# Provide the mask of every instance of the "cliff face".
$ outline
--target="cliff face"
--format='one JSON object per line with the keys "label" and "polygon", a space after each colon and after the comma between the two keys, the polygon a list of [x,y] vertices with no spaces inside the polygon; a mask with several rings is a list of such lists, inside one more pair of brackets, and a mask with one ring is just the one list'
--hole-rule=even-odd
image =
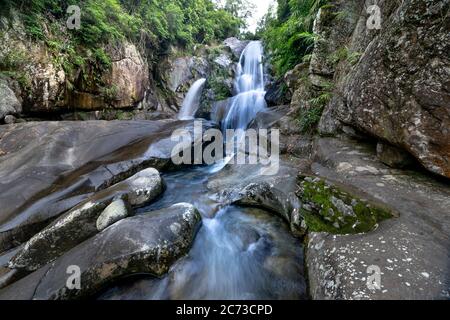
{"label": "cliff face", "polygon": [[[170,116],[180,109],[185,95],[194,81],[200,78],[209,78],[213,81],[208,83],[208,95],[205,99],[208,104],[215,99],[221,99],[232,93],[232,64],[237,58],[235,52],[242,43],[236,39],[228,39],[223,44],[212,46],[197,46],[192,54],[184,52],[182,48],[170,47],[164,56],[154,56],[158,54],[143,45],[125,40],[109,44],[101,45],[97,48],[88,48],[84,52],[70,55],[65,32],[48,32],[49,41],[31,40],[19,15],[13,12],[8,18],[4,17],[0,20],[0,106],[0,121],[9,122],[7,115],[42,116],[71,112],[82,112],[87,119],[96,119],[133,118],[138,113],[153,116],[154,111]],[[90,61],[88,63],[78,63],[77,59]]]}
{"label": "cliff face", "polygon": [[324,112],[319,125],[319,132],[324,135],[333,135],[355,129],[376,138],[382,143],[388,143],[412,155],[427,169],[442,176],[450,177],[450,61],[448,53],[450,49],[450,21],[449,16],[450,2],[446,0],[409,0],[401,2],[393,1],[376,1],[381,11],[381,30],[367,28],[368,10],[373,1],[332,1],[318,13],[314,30],[318,37],[308,70],[297,76],[307,78],[311,89],[305,90],[304,84],[294,93],[293,106],[303,112],[312,108],[307,102],[313,96],[324,97],[324,92],[330,96],[324,105]]}
{"label": "cliff face", "polygon": [[[37,113],[61,111],[69,109],[92,110],[100,109],[110,106],[114,108],[127,108],[136,106],[144,97],[145,93],[149,88],[149,66],[144,54],[133,44],[125,41],[114,46],[106,46],[102,48],[111,59],[108,68],[98,69],[93,66],[71,70],[64,64],[64,51],[52,50],[51,43],[40,41],[32,41],[27,35],[22,21],[13,13],[10,18],[2,18],[1,23],[0,44],[0,56],[3,61],[1,76],[14,93],[15,97],[22,102],[24,113]],[[63,44],[66,39],[57,39]],[[12,114],[22,112],[16,109]]]}

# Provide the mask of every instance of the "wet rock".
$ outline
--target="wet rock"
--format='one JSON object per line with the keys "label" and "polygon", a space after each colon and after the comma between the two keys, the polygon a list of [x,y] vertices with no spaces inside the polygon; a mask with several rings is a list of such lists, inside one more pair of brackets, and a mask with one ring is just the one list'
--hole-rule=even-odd
{"label": "wet rock", "polygon": [[400,169],[408,167],[414,163],[414,159],[406,152],[400,149],[381,142],[377,143],[377,156],[380,161],[389,166],[393,168],[398,168]]}
{"label": "wet rock", "polygon": [[291,94],[292,94],[298,89],[300,85],[300,81],[302,77],[303,76],[308,73],[309,65],[308,63],[301,63],[296,66],[291,70],[286,73],[284,77],[284,81],[289,89]]}
{"label": "wet rock", "polygon": [[[0,215],[0,251],[11,249],[30,239],[33,235],[40,231],[60,215],[78,205],[97,192],[126,179],[146,168],[167,169],[174,166],[171,160],[171,153],[177,142],[171,140],[172,133],[178,129],[184,129],[192,133],[194,129],[192,121],[116,121],[110,122],[96,121],[84,122],[46,122],[17,124],[9,126],[0,126],[0,163],[0,175],[2,179],[0,186],[0,201],[2,208]],[[205,128],[211,128],[212,124],[204,121]]]}
{"label": "wet rock", "polygon": [[292,97],[287,86],[281,78],[280,80],[270,83],[266,88],[266,92],[265,99],[269,107],[285,105],[289,103]]}
{"label": "wet rock", "polygon": [[[378,31],[365,29],[366,15],[362,16],[355,26],[354,31],[347,44],[349,51],[362,54],[356,65],[345,67],[343,63],[335,77],[338,94],[326,108],[323,129],[339,130],[339,125],[332,125],[332,118],[342,123],[356,127],[370,135],[381,139],[410,153],[429,171],[450,178],[450,167],[448,159],[450,158],[450,132],[448,128],[450,124],[449,66],[448,53],[450,49],[450,35],[448,31],[449,17],[443,13],[449,10],[449,1],[407,0],[400,3],[385,1],[381,7],[384,27]],[[443,17],[442,23],[437,22]],[[380,96],[380,92],[386,93]]]}
{"label": "wet rock", "polygon": [[102,231],[113,224],[131,215],[132,213],[131,209],[127,202],[122,199],[119,199],[114,201],[101,213],[96,222],[96,226],[98,231]]}
{"label": "wet rock", "polygon": [[235,199],[234,198],[232,203],[243,206],[258,207],[276,213],[290,223],[291,215],[293,209],[291,204],[287,198],[283,193],[276,189],[268,183],[252,183],[241,190]]}
{"label": "wet rock", "polygon": [[176,109],[180,109],[184,100],[185,96],[193,83],[200,78],[207,78],[210,65],[208,60],[203,57],[198,57],[187,56],[183,57],[179,57],[174,60],[170,59],[166,62],[165,71],[163,74],[167,87],[175,97],[174,103],[176,104]]}
{"label": "wet rock", "polygon": [[[101,231],[98,227],[98,221],[100,218],[101,226],[105,226],[119,215],[124,213],[113,212],[117,216],[111,217],[112,210],[118,209],[111,205],[114,199],[119,197],[128,201],[133,206],[141,206],[149,203],[161,194],[163,190],[162,180],[157,170],[153,169],[147,169],[124,181],[97,193],[59,218],[49,226],[34,236],[26,243],[24,247],[11,261],[9,265],[10,269],[17,269],[29,271],[34,271],[53,261],[67,251]],[[107,211],[103,217],[103,211]]]}
{"label": "wet rock", "polygon": [[[172,264],[187,253],[191,246],[201,222],[201,217],[197,210],[190,204],[179,204],[171,207],[143,215],[125,219],[118,222],[93,238],[72,249],[53,263],[41,269],[11,286],[0,291],[0,299],[12,299],[21,298],[42,300],[57,299],[77,299],[90,297],[100,291],[108,284],[122,277],[129,275],[146,273],[155,276],[161,276],[167,272]],[[68,267],[75,265],[80,268],[81,274],[81,289],[70,290],[66,287]],[[22,291],[17,291],[18,287],[26,288],[28,293],[33,290],[34,294],[23,295]]]}

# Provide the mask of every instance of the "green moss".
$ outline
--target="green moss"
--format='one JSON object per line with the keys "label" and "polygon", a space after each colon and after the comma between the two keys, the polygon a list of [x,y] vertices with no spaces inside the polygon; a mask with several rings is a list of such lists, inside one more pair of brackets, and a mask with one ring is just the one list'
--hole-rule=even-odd
{"label": "green moss", "polygon": [[378,223],[393,216],[390,211],[370,203],[352,195],[318,178],[301,177],[299,183],[299,188],[298,195],[303,204],[301,211],[309,230],[315,232],[327,232],[333,234],[346,234],[365,233],[373,230],[377,227]]}

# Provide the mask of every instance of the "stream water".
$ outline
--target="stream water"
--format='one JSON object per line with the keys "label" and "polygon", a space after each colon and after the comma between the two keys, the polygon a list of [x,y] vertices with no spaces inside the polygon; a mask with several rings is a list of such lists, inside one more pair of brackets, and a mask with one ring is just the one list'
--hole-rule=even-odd
{"label": "stream water", "polygon": [[[191,203],[198,208],[203,218],[203,222],[189,255],[178,262],[163,279],[159,279],[145,275],[127,279],[105,292],[100,299],[186,299],[190,300],[205,299],[252,299],[256,300],[275,299],[306,299],[306,288],[303,272],[303,250],[301,242],[292,236],[286,223],[279,217],[259,209],[237,207],[221,203],[216,194],[208,189],[208,182],[218,173],[210,167],[202,166],[171,173],[163,174],[168,189],[158,201],[147,207],[140,209],[136,214],[144,214],[182,202]],[[224,128],[245,128],[259,111],[266,107],[264,100],[264,79],[262,61],[263,50],[260,42],[251,42],[242,54],[236,81],[237,96],[233,98],[228,113],[223,122]]]}

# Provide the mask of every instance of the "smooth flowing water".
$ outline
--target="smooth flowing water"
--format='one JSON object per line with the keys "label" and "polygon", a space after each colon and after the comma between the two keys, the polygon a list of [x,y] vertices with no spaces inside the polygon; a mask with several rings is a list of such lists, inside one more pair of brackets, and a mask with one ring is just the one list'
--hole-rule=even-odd
{"label": "smooth flowing water", "polygon": [[[254,299],[258,300],[273,299],[306,299],[306,288],[303,271],[303,251],[301,242],[292,236],[286,223],[274,214],[258,209],[231,206],[221,202],[220,197],[208,188],[208,183],[216,178],[217,171],[224,168],[202,166],[163,175],[168,189],[156,203],[139,210],[138,214],[150,214],[154,210],[165,208],[177,203],[184,202],[192,203],[201,213],[203,222],[189,255],[178,262],[162,280],[147,275],[129,279],[104,293],[100,299],[186,299],[190,300],[203,299]],[[246,128],[248,124],[260,110],[266,107],[264,100],[264,79],[262,61],[262,47],[260,42],[251,42],[242,54],[236,81],[236,89],[238,94],[234,99],[225,121],[225,127],[236,128]],[[243,175],[249,175],[248,170],[244,169]]]}
{"label": "smooth flowing water", "polygon": [[188,92],[185,98],[181,109],[180,110],[178,117],[179,120],[188,120],[193,119],[199,107],[202,93],[206,80],[207,79],[201,78],[194,83]]}
{"label": "smooth flowing water", "polygon": [[264,77],[263,56],[263,48],[261,42],[257,41],[253,41],[246,47],[241,56],[237,71],[237,76],[235,82],[235,90],[237,94],[231,101],[228,112],[223,122],[223,129],[246,129],[248,125],[255,117],[258,113],[264,110],[267,106],[265,99]]}

